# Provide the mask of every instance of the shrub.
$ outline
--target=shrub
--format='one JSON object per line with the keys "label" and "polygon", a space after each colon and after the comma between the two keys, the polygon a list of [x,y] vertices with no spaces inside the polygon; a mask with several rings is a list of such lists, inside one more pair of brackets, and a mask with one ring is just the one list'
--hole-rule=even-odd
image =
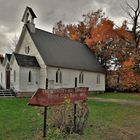
{"label": "shrub", "polygon": [[[86,123],[88,116],[88,112],[89,114],[88,108],[86,102],[77,102],[76,105],[76,124],[74,124],[74,104],[70,103],[70,101],[69,99],[65,99],[64,104],[58,106],[48,107],[47,122],[47,140],[55,139],[59,139],[63,137],[67,137],[68,135],[76,133],[79,134],[83,134],[84,128],[86,127]],[[43,113],[43,109],[39,109],[39,114],[37,115],[42,115]],[[39,134],[37,135],[42,135],[39,131]],[[42,131],[41,129],[40,131]]]}

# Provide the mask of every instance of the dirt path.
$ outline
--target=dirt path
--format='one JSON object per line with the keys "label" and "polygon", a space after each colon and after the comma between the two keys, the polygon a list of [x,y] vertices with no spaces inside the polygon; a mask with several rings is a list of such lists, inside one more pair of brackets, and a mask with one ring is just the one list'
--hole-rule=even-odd
{"label": "dirt path", "polygon": [[110,102],[114,103],[123,104],[133,105],[140,106],[140,101],[129,100],[117,99],[110,99],[100,98],[94,97],[90,97],[90,99],[93,99],[95,101],[106,102]]}

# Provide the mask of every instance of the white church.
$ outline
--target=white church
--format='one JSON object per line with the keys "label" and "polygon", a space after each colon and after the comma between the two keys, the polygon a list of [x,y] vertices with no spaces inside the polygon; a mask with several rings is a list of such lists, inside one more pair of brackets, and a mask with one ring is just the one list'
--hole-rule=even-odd
{"label": "white church", "polygon": [[34,20],[36,16],[32,9],[29,7],[27,7],[24,13],[22,20],[24,24],[18,43],[15,50],[12,54],[5,54],[4,59],[0,58],[0,87],[3,89],[11,89],[17,94],[15,95],[23,97],[26,96],[30,96],[39,88],[46,88],[50,89],[63,88],[86,87],[88,87],[90,91],[105,91],[105,71],[101,64],[97,60],[95,56],[89,49],[87,46],[79,42],[71,40],[67,38],[58,36],[56,35],[35,27]]}

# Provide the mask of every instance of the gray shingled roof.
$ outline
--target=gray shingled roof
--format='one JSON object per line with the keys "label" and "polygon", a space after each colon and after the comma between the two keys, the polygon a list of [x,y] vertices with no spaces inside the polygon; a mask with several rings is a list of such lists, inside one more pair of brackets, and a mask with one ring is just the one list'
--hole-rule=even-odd
{"label": "gray shingled roof", "polygon": [[6,54],[8,53],[4,54],[7,56],[8,60],[9,61],[10,61],[12,54]]}
{"label": "gray shingled roof", "polygon": [[36,46],[46,65],[50,66],[74,69],[90,71],[105,73],[105,69],[102,66],[98,61],[95,56],[89,49],[87,46],[79,42],[70,40],[70,39],[63,37],[58,36],[54,34],[36,28],[35,34],[30,32],[30,34]]}
{"label": "gray shingled roof", "polygon": [[19,66],[28,67],[40,67],[37,61],[35,56],[31,56],[20,54],[14,53],[14,55],[16,59]]}

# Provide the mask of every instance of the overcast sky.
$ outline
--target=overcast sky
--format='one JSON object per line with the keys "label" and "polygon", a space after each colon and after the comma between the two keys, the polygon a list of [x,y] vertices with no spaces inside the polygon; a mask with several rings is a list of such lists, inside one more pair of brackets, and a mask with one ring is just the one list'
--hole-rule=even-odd
{"label": "overcast sky", "polygon": [[105,11],[107,16],[114,21],[117,25],[121,25],[121,23],[126,17],[121,7],[125,4],[124,0],[0,0],[0,53],[3,53],[10,52],[9,46],[10,46],[13,39],[17,36],[19,37],[23,24],[21,21],[26,6],[30,6],[33,10],[37,16],[37,18],[35,21],[36,27],[41,28],[51,32],[53,26],[57,21],[61,20],[65,23],[74,23],[80,20],[81,20],[82,16],[81,15],[85,14],[92,10],[95,11],[100,8],[104,10]]}

